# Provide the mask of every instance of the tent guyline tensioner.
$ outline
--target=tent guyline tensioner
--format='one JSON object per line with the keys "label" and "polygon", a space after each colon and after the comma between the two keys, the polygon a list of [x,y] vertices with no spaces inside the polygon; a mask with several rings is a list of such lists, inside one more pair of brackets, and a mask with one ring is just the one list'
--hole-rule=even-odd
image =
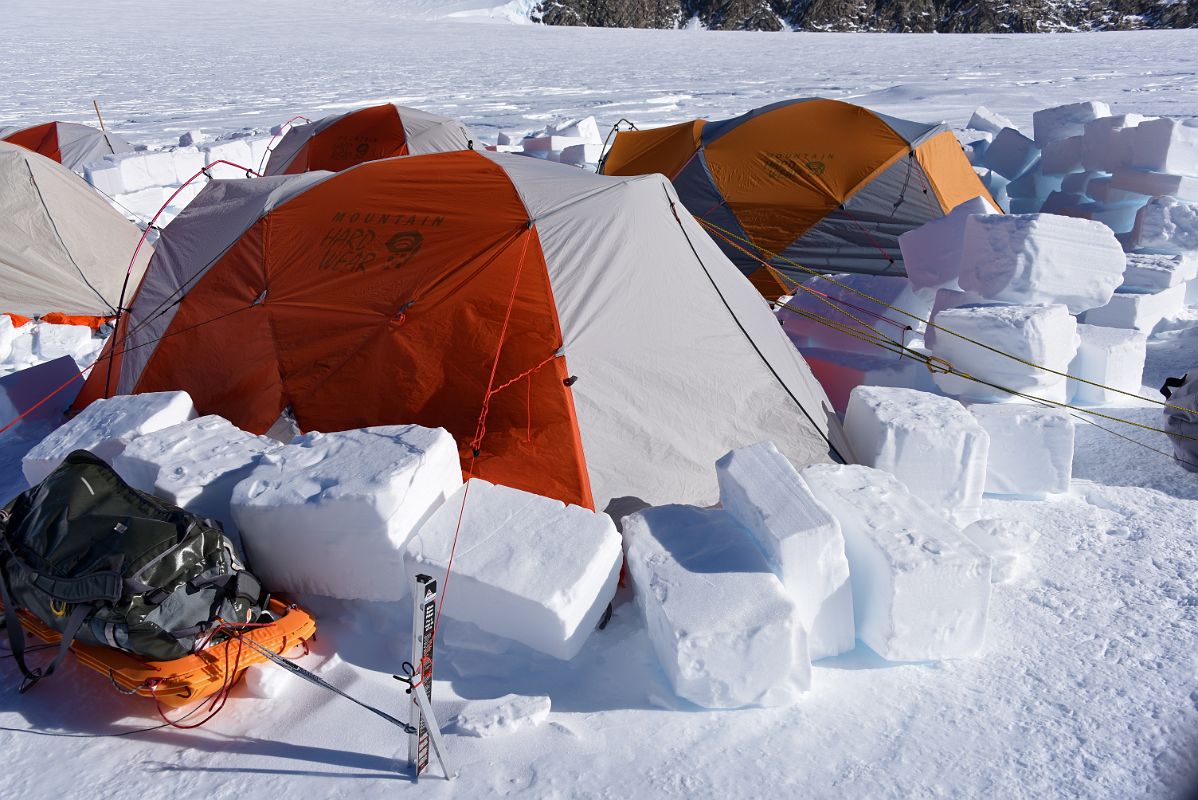
{"label": "tent guyline tensioner", "polygon": [[[332,692],[362,707],[403,730],[409,737],[409,763],[416,779],[428,768],[430,745],[435,752],[447,780],[452,780],[457,776],[449,764],[447,750],[431,705],[432,689],[432,654],[436,615],[437,585],[434,579],[426,575],[416,575],[414,584],[413,645],[413,661],[403,663],[405,675],[393,675],[395,679],[407,685],[405,692],[412,698],[409,708],[409,722],[404,722],[377,708],[361,701],[338,688],[291,660],[261,645],[250,638],[238,637],[240,642],[294,675]],[[418,671],[412,663],[421,665]]]}

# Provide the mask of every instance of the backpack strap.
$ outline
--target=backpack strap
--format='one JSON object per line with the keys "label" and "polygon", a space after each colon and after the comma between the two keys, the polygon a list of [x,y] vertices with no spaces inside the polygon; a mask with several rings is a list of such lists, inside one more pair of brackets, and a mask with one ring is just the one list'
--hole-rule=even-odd
{"label": "backpack strap", "polygon": [[1166,379],[1160,390],[1163,395],[1166,399],[1170,399],[1173,389],[1181,387],[1187,379],[1189,375],[1184,375],[1180,377],[1170,377]]}
{"label": "backpack strap", "polygon": [[29,668],[25,659],[25,642],[24,631],[17,616],[16,605],[10,591],[6,565],[0,565],[0,592],[4,605],[5,626],[12,655],[24,677],[18,693],[23,694],[30,690],[39,680],[52,674],[64,660],[69,648],[92,609],[87,605],[74,605],[65,626],[59,646],[52,661],[45,667]]}

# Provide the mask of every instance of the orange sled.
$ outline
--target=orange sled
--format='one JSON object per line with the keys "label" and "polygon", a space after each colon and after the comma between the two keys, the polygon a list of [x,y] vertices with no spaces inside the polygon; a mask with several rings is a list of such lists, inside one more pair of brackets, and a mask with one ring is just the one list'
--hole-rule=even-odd
{"label": "orange sled", "polygon": [[[173,661],[148,662],[119,650],[75,641],[70,647],[80,662],[108,678],[122,691],[156,699],[163,707],[178,708],[209,696],[233,684],[250,665],[266,661],[262,654],[232,638],[196,653]],[[271,599],[268,610],[280,619],[271,624],[247,629],[241,635],[274,652],[281,654],[312,637],[316,629],[314,618],[300,608]],[[48,644],[58,643],[62,636],[23,610],[18,616],[25,631]]]}

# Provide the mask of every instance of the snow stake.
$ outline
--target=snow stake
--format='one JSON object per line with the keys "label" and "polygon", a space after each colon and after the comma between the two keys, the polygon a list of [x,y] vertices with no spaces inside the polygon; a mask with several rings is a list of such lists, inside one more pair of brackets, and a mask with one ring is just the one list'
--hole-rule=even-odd
{"label": "snow stake", "polygon": [[412,661],[404,664],[408,676],[394,676],[408,685],[407,691],[412,697],[409,713],[409,728],[411,732],[409,747],[409,762],[417,778],[428,768],[430,740],[448,780],[455,776],[448,765],[440,728],[431,709],[433,664],[432,660],[436,619],[437,582],[429,575],[419,574],[414,577],[414,593],[412,639]]}

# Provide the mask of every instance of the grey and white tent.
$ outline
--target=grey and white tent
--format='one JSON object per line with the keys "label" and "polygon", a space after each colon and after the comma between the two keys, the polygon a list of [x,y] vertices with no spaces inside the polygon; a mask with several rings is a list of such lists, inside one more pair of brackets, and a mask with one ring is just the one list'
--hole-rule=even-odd
{"label": "grey and white tent", "polygon": [[[0,142],[0,312],[36,317],[55,312],[75,316],[108,316],[115,313],[130,261],[142,233],[68,168],[21,146]],[[129,296],[136,289],[152,253],[152,247],[144,245],[129,277]]]}
{"label": "grey and white tent", "polygon": [[55,121],[25,128],[14,127],[0,128],[0,140],[19,145],[61,163],[69,169],[81,173],[85,166],[110,155],[130,152],[135,148],[119,136],[82,124]]}

